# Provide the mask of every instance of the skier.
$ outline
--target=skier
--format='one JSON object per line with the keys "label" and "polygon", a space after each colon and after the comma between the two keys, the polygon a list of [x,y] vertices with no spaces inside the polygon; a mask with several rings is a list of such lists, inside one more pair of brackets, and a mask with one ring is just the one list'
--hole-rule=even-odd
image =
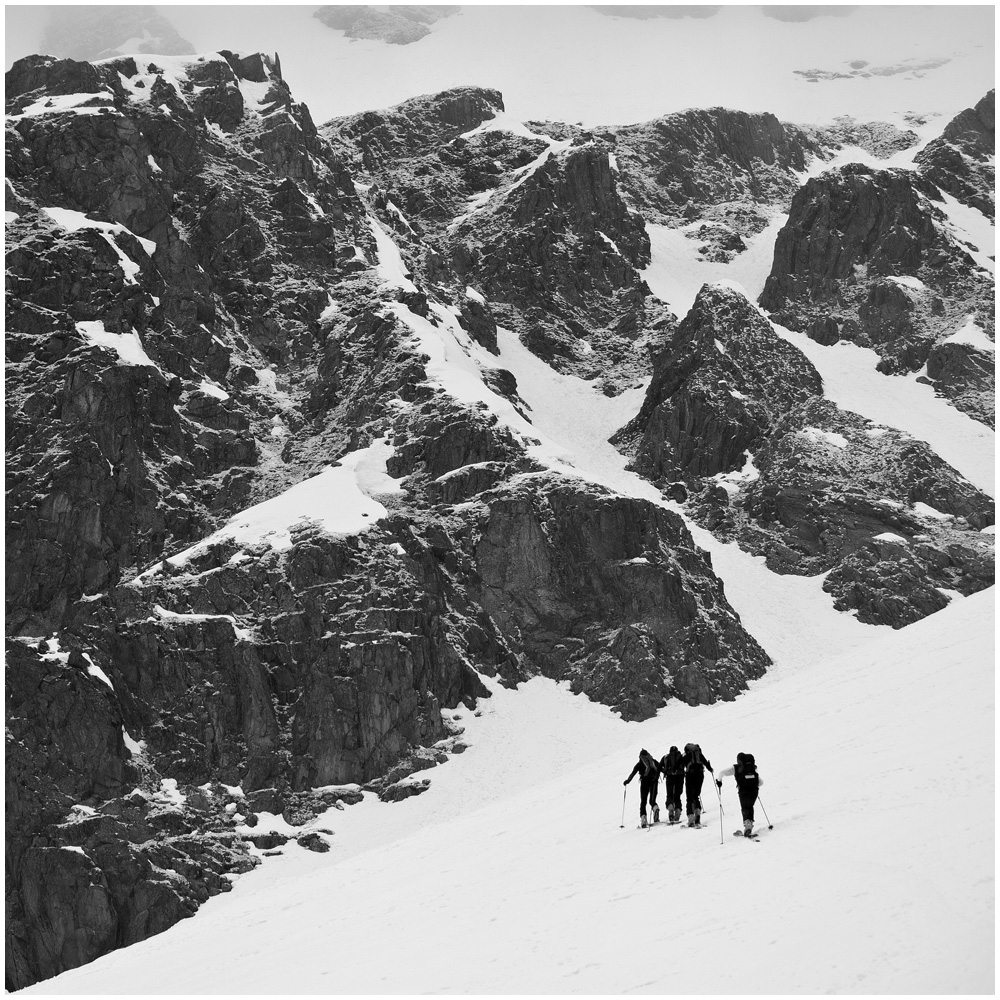
{"label": "skier", "polygon": [[659,768],[657,762],[646,749],[641,749],[638,761],[629,776],[623,783],[626,787],[636,774],[640,774],[640,823],[643,828],[648,827],[646,810],[647,798],[652,811],[652,819],[654,823],[659,823],[659,810],[656,800],[659,777]]}
{"label": "skier", "polygon": [[743,836],[749,838],[753,837],[754,806],[763,782],[757,771],[753,754],[737,753],[737,763],[724,769],[719,774],[716,781],[717,787],[721,790],[722,784],[721,778],[730,775],[735,776],[743,821]]}
{"label": "skier", "polygon": [[666,786],[666,803],[668,811],[668,820],[672,823],[679,823],[682,812],[681,796],[684,784],[684,774],[683,755],[676,746],[671,746],[669,753],[662,758],[659,765],[661,773],[663,773]]}
{"label": "skier", "polygon": [[699,827],[700,823],[702,807],[700,794],[704,778],[705,767],[714,774],[712,766],[709,760],[703,756],[699,745],[687,743],[684,750],[683,763],[685,776],[686,812],[689,827]]}

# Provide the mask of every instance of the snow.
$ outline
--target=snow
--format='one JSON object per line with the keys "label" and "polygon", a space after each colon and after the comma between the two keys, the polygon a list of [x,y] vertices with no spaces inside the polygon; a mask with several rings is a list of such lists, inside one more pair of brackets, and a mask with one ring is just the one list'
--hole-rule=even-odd
{"label": "snow", "polygon": [[923,502],[917,502],[913,504],[913,510],[919,515],[932,518],[938,520],[948,520],[952,518],[952,515],[943,512]]}
{"label": "snow", "polygon": [[847,438],[841,434],[834,432],[828,432],[818,427],[804,427],[800,434],[814,444],[826,444],[841,449],[847,448],[848,444]]}
{"label": "snow", "polygon": [[995,343],[975,321],[970,315],[962,327],[942,342],[963,344],[991,354],[995,354]]}
{"label": "snow", "polygon": [[941,191],[942,202],[941,206],[946,214],[946,227],[957,241],[963,245],[978,266],[993,275],[996,266],[992,259],[995,254],[995,227],[991,220],[977,209],[962,204],[950,194]]}
{"label": "snow", "polygon": [[922,292],[927,290],[926,286],[920,279],[913,276],[907,276],[887,276],[889,280],[899,285],[910,289],[914,291],[918,291]]}
{"label": "snow", "polygon": [[716,482],[725,489],[730,496],[734,496],[746,485],[757,480],[759,476],[759,471],[754,464],[753,455],[748,451],[744,451],[745,461],[743,467],[738,471],[719,473],[713,477]]}
{"label": "snow", "polygon": [[207,379],[203,379],[198,386],[199,390],[205,394],[223,401],[230,399],[229,394],[216,383]]}
{"label": "snow", "polygon": [[875,370],[880,357],[874,351],[845,342],[829,346],[821,346],[804,334],[793,332],[773,323],[778,334],[800,349],[818,370],[823,380],[824,395],[844,409],[860,414],[876,423],[896,428],[928,443],[935,452],[978,488],[994,497],[995,435],[992,430],[938,398],[932,387],[916,381],[916,375],[886,376]]}
{"label": "snow", "polygon": [[78,846],[74,846],[62,845],[60,849],[71,852],[79,854],[87,858],[87,855],[83,848]]}
{"label": "snow", "polygon": [[117,334],[106,331],[102,320],[76,322],[76,328],[89,343],[117,353],[119,365],[151,367],[160,372],[159,368],[146,353],[137,332],[133,329],[131,333]]}
{"label": "snow", "polygon": [[470,286],[466,286],[465,293],[466,297],[481,304],[485,305],[486,301],[484,297],[477,290]]}
{"label": "snow", "polygon": [[[135,276],[140,271],[140,266],[127,256],[114,239],[114,234],[125,233],[133,235],[124,225],[93,220],[82,213],[72,210],[55,207],[46,207],[41,210],[46,215],[62,229],[71,232],[84,228],[91,228],[99,230],[102,236],[115,252],[128,284],[137,284]],[[150,240],[135,236],[149,257],[155,252],[156,244]]]}
{"label": "snow", "polygon": [[84,653],[82,655],[87,664],[87,671],[89,675],[95,677],[103,683],[114,692],[114,685],[102,668],[96,665],[88,654]]}
{"label": "snow", "polygon": [[703,224],[696,222],[680,228],[650,223],[646,225],[651,247],[651,263],[641,273],[655,296],[667,303],[680,319],[688,312],[703,285],[716,283],[735,288],[754,302],[761,292],[772,265],[774,243],[778,233],[787,220],[787,215],[776,212],[762,232],[745,239],[747,249],[738,255],[728,264],[700,259],[697,241],[686,235]]}
{"label": "snow", "polygon": [[154,174],[158,174],[162,173],[162,169],[159,165],[154,158],[152,154],[147,155],[147,162],[151,170]]}
{"label": "snow", "polygon": [[244,108],[258,114],[263,114],[267,104],[266,95],[271,88],[271,81],[257,82],[240,79],[237,83],[244,99]]}
{"label": "snow", "polygon": [[[395,450],[382,438],[365,447],[344,456],[337,465],[327,467],[318,474],[293,486],[277,496],[247,509],[231,518],[227,524],[189,548],[164,561],[175,567],[182,567],[214,545],[229,540],[244,548],[264,541],[277,552],[292,546],[292,529],[303,522],[314,522],[326,533],[340,537],[361,534],[387,515],[386,509],[374,496],[389,496],[403,492],[396,481],[386,474],[386,462]],[[159,566],[159,562],[135,578],[134,584],[149,579]]]}
{"label": "snow", "polygon": [[[336,832],[323,856],[291,845],[205,905],[194,920],[25,991],[29,993],[606,993],[713,994],[760,993],[978,993],[992,990],[993,950],[992,590],[954,602],[939,613],[899,631],[873,630],[862,647],[799,659],[783,676],[767,676],[734,702],[696,708],[674,703],[646,723],[623,724],[607,710],[542,677],[509,691],[487,680],[493,694],[477,716],[462,707],[450,713],[465,727],[469,750],[430,772],[430,791],[397,804],[380,803],[374,796],[313,821]],[[724,782],[722,823],[711,784],[705,784],[705,829],[636,828],[637,788],[621,786],[642,745],[659,755],[691,738],[697,740],[719,770],[741,751],[754,752],[766,784],[756,816],[761,842],[751,845],[730,835],[739,824],[734,785]],[[946,824],[929,817],[926,788],[947,789]]]}
{"label": "snow", "polygon": [[[14,120],[48,114],[67,112],[82,116],[95,115],[108,113],[119,114],[114,107],[110,93],[103,91],[98,94],[90,93],[44,96],[34,103],[26,107],[18,114],[8,115],[9,120]],[[97,106],[81,107],[81,104],[98,99],[104,102]]]}
{"label": "snow", "polygon": [[162,620],[180,622],[190,622],[199,623],[214,620],[224,620],[231,624],[238,638],[247,641],[252,641],[254,637],[253,629],[241,627],[233,615],[215,614],[180,613],[167,610],[158,604],[154,604],[153,609],[158,617]]}
{"label": "snow", "polygon": [[169,805],[178,807],[183,806],[187,799],[187,796],[179,790],[177,779],[171,778],[163,778],[160,782],[160,791],[154,795],[153,798]]}
{"label": "snow", "polygon": [[146,741],[136,741],[127,731],[123,726],[122,729],[123,740],[126,747],[133,756],[141,755],[145,751],[146,745]]}
{"label": "snow", "polygon": [[411,292],[417,292],[416,287],[408,276],[408,270],[394,241],[375,218],[369,217],[369,226],[376,243],[378,258],[376,269],[383,286],[388,289],[400,289]]}
{"label": "snow", "polygon": [[874,540],[880,540],[893,542],[901,544],[907,544],[907,540],[901,536],[891,532],[884,532],[874,536]]}

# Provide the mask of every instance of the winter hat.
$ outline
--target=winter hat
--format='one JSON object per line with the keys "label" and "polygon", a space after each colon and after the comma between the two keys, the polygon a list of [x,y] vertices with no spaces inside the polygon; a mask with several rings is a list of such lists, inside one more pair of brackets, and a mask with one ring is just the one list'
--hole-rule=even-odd
{"label": "winter hat", "polygon": [[738,753],[736,759],[738,763],[743,763],[747,757],[744,753]]}

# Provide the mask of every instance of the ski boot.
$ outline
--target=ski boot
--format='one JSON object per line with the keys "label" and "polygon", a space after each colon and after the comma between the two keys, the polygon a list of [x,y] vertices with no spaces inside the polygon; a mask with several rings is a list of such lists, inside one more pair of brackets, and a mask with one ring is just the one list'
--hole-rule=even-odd
{"label": "ski boot", "polygon": [[753,835],[753,820],[744,820],[743,827],[743,836],[746,838],[751,838]]}
{"label": "ski boot", "polygon": [[687,823],[688,827],[692,827],[696,826],[695,815],[692,813],[687,815]]}
{"label": "ski boot", "polygon": [[640,824],[641,828],[647,828],[648,825],[646,813],[640,813]]}
{"label": "ski boot", "polygon": [[652,814],[652,822],[657,825],[660,821],[660,814],[659,807],[654,806]]}

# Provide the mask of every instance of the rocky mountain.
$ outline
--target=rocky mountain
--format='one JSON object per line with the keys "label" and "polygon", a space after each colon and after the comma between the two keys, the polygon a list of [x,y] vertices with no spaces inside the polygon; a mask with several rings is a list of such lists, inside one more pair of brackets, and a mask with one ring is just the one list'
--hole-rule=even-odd
{"label": "rocky mountain", "polygon": [[[581,354],[620,351],[669,317],[637,277],[646,247],[640,220],[621,201],[606,151],[518,133],[461,138],[503,113],[495,92],[452,92],[361,122],[334,122],[320,133],[282,81],[276,60],[225,52],[197,58],[115,59],[95,64],[33,56],[8,73],[8,625],[16,683],[8,683],[9,983],[18,987],[163,929],[253,862],[248,846],[273,847],[274,835],[254,836],[255,811],[282,812],[292,823],[369,789],[392,800],[426,789],[409,775],[463,748],[441,709],[487,695],[480,674],[512,684],[541,671],[612,705],[626,718],[648,717],[670,696],[696,703],[735,696],[769,661],[726,602],[721,583],[678,515],[555,470],[539,458],[511,376],[494,364],[497,314],[527,331],[556,302]],[[485,154],[501,164],[496,200],[471,221],[459,219]],[[417,179],[424,161],[439,163],[451,200],[419,201]],[[279,537],[239,518],[290,503],[292,527]],[[475,397],[453,391],[434,356],[452,352]],[[328,524],[323,499],[355,510],[348,525]],[[531,253],[533,281],[512,281],[505,267]],[[53,794],[31,792],[30,773],[49,775]],[[608,301],[600,311],[585,308],[595,289]],[[400,160],[391,188],[383,171]]]}
{"label": "rocky mountain", "polygon": [[[737,258],[770,217],[788,207],[763,304],[778,321],[830,341],[855,322],[858,342],[880,344],[888,371],[926,365],[957,403],[986,417],[971,353],[943,334],[973,308],[983,311],[988,284],[935,207],[938,189],[928,177],[844,166],[800,186],[800,173],[850,138],[721,109],[693,111],[622,129],[514,120],[497,91],[466,86],[317,126],[283,80],[278,59],[226,51],[200,56],[117,57],[92,64],[40,56],[18,61],[7,74],[7,988],[16,989],[159,933],[293,836],[308,850],[328,851],[337,831],[301,825],[371,794],[388,802],[433,786],[433,770],[466,748],[449,710],[539,675],[562,681],[630,721],[651,718],[671,698],[695,705],[733,699],[770,666],[768,653],[744,627],[693,527],[706,528],[763,556],[774,571],[826,576],[831,602],[864,620],[900,627],[992,582],[991,502],[922,442],[840,409],[825,398],[817,368],[743,294],[719,285],[706,286],[685,318],[650,292],[648,224],[696,226],[719,262]],[[566,461],[541,428],[526,389],[506,366],[514,349],[547,371],[592,387],[591,400],[619,402],[649,381],[645,401],[614,438],[639,473],[657,486],[633,496]],[[282,817],[284,833],[260,829],[262,815]]]}
{"label": "rocky mountain", "polygon": [[995,323],[992,275],[969,249],[967,237],[945,210],[949,195],[992,216],[993,93],[950,123],[941,136],[916,155],[918,170],[884,170],[853,163],[811,178],[794,196],[787,223],[777,238],[773,267],[759,302],[778,322],[828,345],[842,339],[875,349],[882,358],[880,369],[888,374],[921,371],[936,389],[973,417],[993,427],[995,382],[992,359]]}

